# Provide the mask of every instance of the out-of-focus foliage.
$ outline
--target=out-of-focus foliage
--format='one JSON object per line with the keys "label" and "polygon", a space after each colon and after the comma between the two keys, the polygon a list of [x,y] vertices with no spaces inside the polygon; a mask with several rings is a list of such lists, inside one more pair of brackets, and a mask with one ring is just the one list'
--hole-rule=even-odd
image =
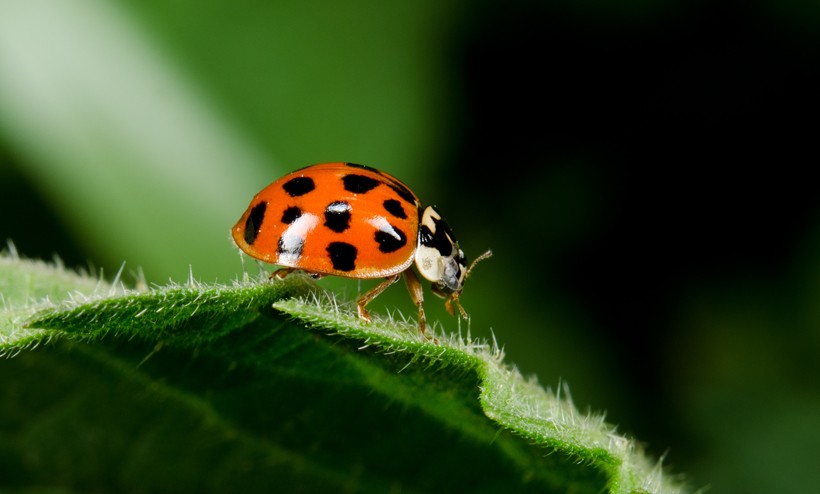
{"label": "out-of-focus foliage", "polygon": [[[802,123],[820,112],[820,15],[816,2],[692,3],[634,1],[615,7],[609,2],[324,2],[105,1],[0,0],[0,237],[12,239],[23,255],[48,258],[57,253],[70,265],[102,267],[111,276],[124,260],[126,275],[140,268],[151,282],[186,279],[189,269],[205,280],[234,278],[243,268],[227,234],[253,194],[287,170],[317,162],[343,159],[381,167],[406,181],[426,201],[438,204],[471,257],[491,247],[496,255],[477,268],[462,299],[471,314],[473,335],[497,335],[510,360],[547,383],[569,381],[576,403],[609,411],[609,420],[646,442],[655,455],[668,450],[672,466],[693,474],[692,482],[723,492],[805,492],[813,486],[814,447],[820,434],[817,355],[820,351],[820,248],[820,202],[808,164],[817,162],[816,131]],[[376,311],[395,307],[413,313],[405,293],[394,287],[374,303]],[[438,300],[428,294],[428,313],[453,326]],[[324,280],[353,297],[359,283]]]}
{"label": "out-of-focus foliage", "polygon": [[[36,0],[3,2],[0,24],[0,118],[6,145],[22,168],[23,178],[49,203],[81,248],[93,254],[94,262],[110,268],[124,261],[143,268],[150,280],[184,277],[190,263],[203,278],[232,277],[239,265],[226,233],[254,193],[286,171],[318,161],[344,160],[380,164],[401,176],[429,174],[442,119],[438,117],[436,88],[444,87],[431,50],[438,36],[431,21],[446,16],[446,9],[419,6],[402,10],[375,3],[345,12],[331,5],[284,3],[267,7],[251,4],[134,2],[128,8],[101,1],[57,3]],[[42,234],[31,241],[48,243],[49,235]]]}

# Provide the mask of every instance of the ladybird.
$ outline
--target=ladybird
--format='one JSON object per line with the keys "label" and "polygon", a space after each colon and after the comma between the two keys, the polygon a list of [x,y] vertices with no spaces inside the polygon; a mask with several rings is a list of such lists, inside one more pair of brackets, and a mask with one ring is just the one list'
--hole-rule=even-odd
{"label": "ladybird", "polygon": [[491,256],[490,250],[481,255],[468,268],[467,259],[446,222],[432,206],[422,207],[418,198],[403,182],[380,170],[367,166],[350,163],[337,162],[312,165],[287,174],[266,187],[254,197],[247,209],[232,229],[233,240],[242,251],[255,259],[283,266],[271,276],[281,279],[293,271],[301,270],[317,278],[327,275],[361,279],[385,278],[382,282],[357,298],[358,315],[364,320],[371,321],[365,306],[403,275],[412,299],[418,310],[419,331],[426,335],[422,285],[411,267],[414,263],[420,275],[432,283],[432,291],[444,299],[447,311],[454,316],[456,307],[463,318],[468,316],[458,301],[465,281],[476,262]]}

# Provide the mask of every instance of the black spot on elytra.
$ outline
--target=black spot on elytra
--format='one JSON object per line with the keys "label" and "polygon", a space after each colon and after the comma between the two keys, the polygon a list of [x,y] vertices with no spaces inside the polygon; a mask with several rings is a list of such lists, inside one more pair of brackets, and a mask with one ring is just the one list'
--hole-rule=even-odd
{"label": "black spot on elytra", "polygon": [[245,223],[244,236],[244,240],[248,245],[252,245],[260,232],[267,205],[267,202],[261,202],[252,208]]}
{"label": "black spot on elytra", "polygon": [[293,234],[286,231],[279,239],[277,243],[277,252],[281,255],[293,256],[296,258],[300,257],[303,249],[305,240],[301,237]]}
{"label": "black spot on elytra", "polygon": [[324,225],[335,232],[340,233],[346,230],[350,227],[351,211],[351,206],[347,202],[337,201],[329,204],[324,211],[325,221]]}
{"label": "black spot on elytra", "polygon": [[406,219],[407,215],[400,202],[394,199],[389,199],[384,201],[383,205],[384,209],[394,216],[402,219]]}
{"label": "black spot on elytra", "polygon": [[[403,184],[392,177],[375,168],[365,165],[353,163],[344,163],[348,166],[369,171],[375,174],[383,176],[387,185],[396,192],[399,196],[410,204],[417,205],[417,200],[413,193]],[[348,189],[348,191],[355,192],[349,189]]]}
{"label": "black spot on elytra", "polygon": [[390,183],[390,187],[403,199],[409,203],[416,205],[417,201],[413,193],[406,187],[399,183],[392,182],[394,183]]}
{"label": "black spot on elytra", "polygon": [[365,193],[376,187],[381,183],[377,180],[363,175],[353,174],[345,175],[342,180],[346,191],[353,193]]}
{"label": "black spot on elytra", "polygon": [[407,241],[406,235],[400,230],[391,225],[391,232],[379,230],[375,234],[375,239],[379,246],[379,250],[385,253],[390,253],[395,251],[406,245]]}
{"label": "black spot on elytra", "polygon": [[308,193],[315,189],[315,182],[309,177],[295,177],[281,186],[291,197],[297,197]]}
{"label": "black spot on elytra", "polygon": [[341,271],[351,271],[355,269],[355,263],[357,256],[357,251],[356,247],[348,243],[342,242],[331,242],[327,247],[327,251],[331,260],[334,269]]}
{"label": "black spot on elytra", "polygon": [[287,208],[283,213],[281,218],[281,222],[286,224],[290,224],[297,219],[302,215],[302,210],[297,207],[293,206]]}

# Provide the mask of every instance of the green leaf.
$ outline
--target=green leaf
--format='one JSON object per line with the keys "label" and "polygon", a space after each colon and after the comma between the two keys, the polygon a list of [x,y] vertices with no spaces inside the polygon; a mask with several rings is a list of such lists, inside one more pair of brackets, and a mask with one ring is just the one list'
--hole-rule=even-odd
{"label": "green leaf", "polygon": [[282,281],[244,280],[229,286],[195,284],[129,292],[43,263],[0,257],[0,285],[6,303],[0,315],[0,351],[17,356],[0,362],[0,490],[40,491],[307,492],[678,492],[684,489],[662,476],[661,467],[641,454],[634,442],[619,435],[601,417],[578,413],[565,391],[554,394],[505,364],[497,345],[471,341],[435,327],[436,342],[421,336],[414,323],[376,317],[370,325],[359,320],[350,305],[317,288],[307,277],[292,275]]}

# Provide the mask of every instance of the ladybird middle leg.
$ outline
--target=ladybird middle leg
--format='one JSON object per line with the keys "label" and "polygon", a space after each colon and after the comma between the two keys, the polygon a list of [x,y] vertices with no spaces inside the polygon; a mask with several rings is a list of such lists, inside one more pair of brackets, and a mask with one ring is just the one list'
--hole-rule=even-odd
{"label": "ladybird middle leg", "polygon": [[357,300],[358,315],[362,319],[369,322],[371,319],[369,313],[365,308],[366,305],[380,294],[387,288],[398,280],[401,275],[400,273],[385,278],[381,283],[362,295]]}

